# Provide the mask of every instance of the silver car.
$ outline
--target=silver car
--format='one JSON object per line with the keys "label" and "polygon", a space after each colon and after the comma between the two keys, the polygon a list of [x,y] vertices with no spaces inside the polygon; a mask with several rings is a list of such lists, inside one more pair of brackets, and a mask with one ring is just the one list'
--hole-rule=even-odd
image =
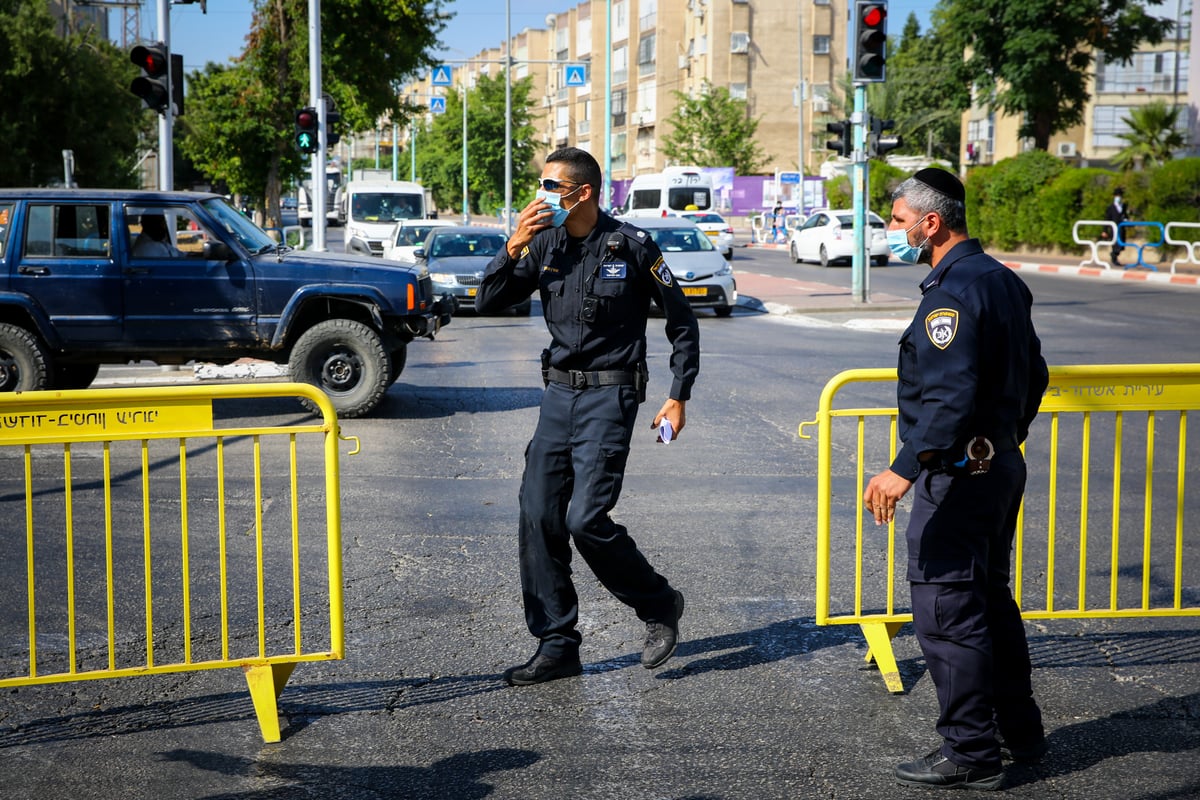
{"label": "silver car", "polygon": [[734,232],[731,224],[718,214],[710,212],[689,212],[678,215],[695,223],[711,239],[718,250],[728,260],[733,259],[733,248],[735,244]]}
{"label": "silver car", "polygon": [[[851,264],[854,245],[853,222],[853,209],[833,210],[819,209],[790,231],[788,243],[789,254],[794,262],[817,261],[825,268],[836,262]],[[890,257],[890,252],[886,239],[886,223],[876,214],[868,212],[868,256],[874,266],[886,266]]]}
{"label": "silver car", "polygon": [[737,303],[736,283],[732,267],[717,249],[707,235],[689,220],[678,217],[645,217],[632,220],[632,224],[648,232],[662,252],[665,262],[693,308],[712,308],[718,317],[728,317]]}
{"label": "silver car", "polygon": [[[413,252],[418,263],[423,262],[429,271],[435,294],[453,297],[456,303],[456,314],[464,310],[474,311],[474,300],[487,265],[500,250],[506,246],[506,237],[502,231],[489,227],[457,225],[431,228],[422,246]],[[519,315],[529,316],[531,310],[531,298],[511,307]]]}

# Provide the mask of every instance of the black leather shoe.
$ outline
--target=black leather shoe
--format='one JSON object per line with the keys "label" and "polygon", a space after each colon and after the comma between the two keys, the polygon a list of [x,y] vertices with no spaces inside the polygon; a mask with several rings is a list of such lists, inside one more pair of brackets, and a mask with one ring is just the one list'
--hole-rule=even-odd
{"label": "black leather shoe", "polygon": [[512,686],[520,686],[531,685],[582,674],[582,665],[577,655],[558,658],[538,653],[528,663],[507,669],[503,675],[505,681]]}
{"label": "black leather shoe", "polygon": [[1004,774],[1001,768],[988,769],[963,767],[952,762],[942,755],[938,749],[930,754],[913,762],[899,764],[895,769],[895,776],[901,784],[934,788],[959,789],[969,789],[989,791],[1001,789],[1003,785]]}
{"label": "black leather shoe", "polygon": [[678,637],[678,623],[684,611],[684,598],[680,591],[675,591],[674,618],[673,623],[661,622],[651,622],[646,624],[647,634],[641,660],[644,667],[648,669],[654,669],[666,662],[674,653],[677,647]]}
{"label": "black leather shoe", "polygon": [[1009,741],[1001,735],[996,735],[997,742],[1001,748],[1002,756],[1018,762],[1039,762],[1048,750],[1047,742],[1044,736],[1028,741],[1023,740]]}

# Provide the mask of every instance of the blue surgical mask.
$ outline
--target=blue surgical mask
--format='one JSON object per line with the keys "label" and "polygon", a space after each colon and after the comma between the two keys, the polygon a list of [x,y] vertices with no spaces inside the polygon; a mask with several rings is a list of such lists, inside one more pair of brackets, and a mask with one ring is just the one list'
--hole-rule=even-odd
{"label": "blue surgical mask", "polygon": [[905,230],[896,229],[887,231],[887,242],[890,249],[897,259],[905,263],[914,264],[919,263],[924,246],[928,243],[928,236],[923,244],[917,247],[909,243],[907,234],[919,225],[922,220]]}
{"label": "blue surgical mask", "polygon": [[552,217],[549,224],[553,227],[561,227],[565,222],[570,213],[571,209],[563,208],[561,204],[562,197],[572,195],[582,187],[577,187],[573,190],[565,194],[560,194],[540,189],[536,191],[536,198],[544,201],[551,207]]}

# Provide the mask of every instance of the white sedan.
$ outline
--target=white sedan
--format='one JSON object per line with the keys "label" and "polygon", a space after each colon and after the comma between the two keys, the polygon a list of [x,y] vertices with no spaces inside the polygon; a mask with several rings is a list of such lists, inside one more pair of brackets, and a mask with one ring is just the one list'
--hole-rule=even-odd
{"label": "white sedan", "polygon": [[[854,244],[853,209],[833,210],[816,210],[805,220],[790,231],[788,242],[789,254],[794,262],[817,261],[825,268],[836,262],[851,264]],[[878,215],[868,212],[868,254],[872,264],[885,267],[890,257],[890,251],[886,239],[886,224]]]}
{"label": "white sedan", "polygon": [[678,215],[694,222],[710,239],[718,251],[728,260],[732,260],[735,241],[733,228],[725,219],[718,214],[710,212],[687,212]]}

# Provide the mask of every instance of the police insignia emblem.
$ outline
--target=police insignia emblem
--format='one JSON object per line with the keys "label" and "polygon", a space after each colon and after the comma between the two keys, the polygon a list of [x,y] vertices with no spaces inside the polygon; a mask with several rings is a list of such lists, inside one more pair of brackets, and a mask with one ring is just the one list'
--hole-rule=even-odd
{"label": "police insignia emblem", "polygon": [[664,260],[660,257],[651,269],[650,272],[657,280],[665,286],[671,286],[673,281],[673,276]]}
{"label": "police insignia emblem", "polygon": [[943,308],[934,310],[926,316],[925,324],[928,337],[932,344],[938,348],[944,350],[950,345],[957,331],[959,315],[957,310]]}
{"label": "police insignia emblem", "polygon": [[529,247],[525,246],[521,251],[519,257],[521,259],[525,258],[529,253]]}

